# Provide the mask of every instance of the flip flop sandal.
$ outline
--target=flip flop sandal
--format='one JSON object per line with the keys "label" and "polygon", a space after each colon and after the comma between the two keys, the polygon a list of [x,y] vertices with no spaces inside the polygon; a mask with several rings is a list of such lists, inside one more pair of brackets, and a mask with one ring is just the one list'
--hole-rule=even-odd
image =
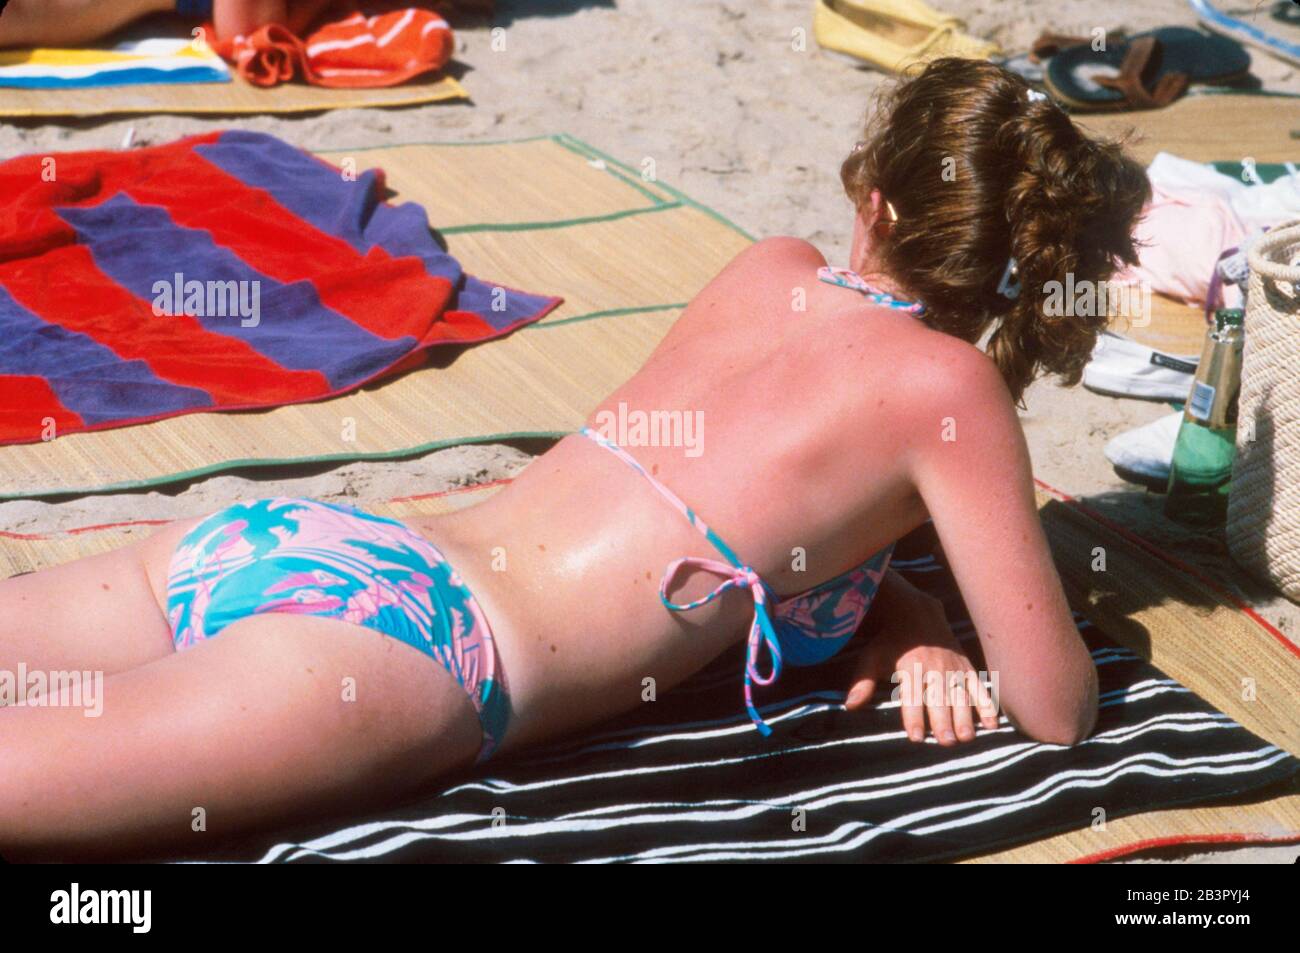
{"label": "flip flop sandal", "polygon": [[[1077,46],[1091,46],[1094,40],[1094,36],[1078,36],[1054,33],[1045,30],[1032,43],[1028,57],[1032,63],[1042,63],[1064,49]],[[1117,30],[1103,34],[1106,42],[1123,43],[1127,38],[1123,31]]]}
{"label": "flip flop sandal", "polygon": [[1044,81],[1055,99],[1078,111],[1108,111],[1153,109],[1165,106],[1180,97],[1190,83],[1225,82],[1241,78],[1249,70],[1250,56],[1233,40],[1182,27],[1166,27],[1133,36],[1123,43],[1110,43],[1100,52],[1087,45],[1068,47],[1056,53],[1048,63]]}
{"label": "flip flop sandal", "polygon": [[996,45],[962,33],[955,18],[942,18],[938,23],[916,22],[928,8],[914,2],[892,2],[888,0],[815,0],[813,22],[814,34],[819,44],[827,50],[887,71],[900,72],[918,63],[945,56],[985,59],[999,52]]}

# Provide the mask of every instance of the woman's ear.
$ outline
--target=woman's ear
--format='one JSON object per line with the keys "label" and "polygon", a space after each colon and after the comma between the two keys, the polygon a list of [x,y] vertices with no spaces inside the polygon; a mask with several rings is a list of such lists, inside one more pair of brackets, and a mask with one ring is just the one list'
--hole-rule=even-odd
{"label": "woman's ear", "polygon": [[869,196],[871,208],[871,215],[872,221],[867,224],[874,225],[875,220],[879,217],[883,203],[883,197],[878,189],[872,189]]}
{"label": "woman's ear", "polygon": [[869,254],[869,225],[864,219],[864,213],[869,214],[864,207],[858,209],[854,218],[849,259],[849,268],[859,273],[863,270]]}
{"label": "woman's ear", "polygon": [[871,190],[868,202],[858,207],[855,215],[849,263],[852,269],[861,273],[872,255],[872,238],[873,230],[882,213],[883,199],[879,190]]}

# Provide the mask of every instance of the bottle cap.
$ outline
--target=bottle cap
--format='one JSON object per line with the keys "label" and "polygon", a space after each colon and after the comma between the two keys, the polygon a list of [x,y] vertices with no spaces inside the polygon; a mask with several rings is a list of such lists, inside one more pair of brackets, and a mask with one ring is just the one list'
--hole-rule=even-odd
{"label": "bottle cap", "polygon": [[1216,328],[1221,329],[1228,327],[1242,327],[1244,318],[1244,311],[1240,308],[1220,308],[1215,311],[1215,320]]}

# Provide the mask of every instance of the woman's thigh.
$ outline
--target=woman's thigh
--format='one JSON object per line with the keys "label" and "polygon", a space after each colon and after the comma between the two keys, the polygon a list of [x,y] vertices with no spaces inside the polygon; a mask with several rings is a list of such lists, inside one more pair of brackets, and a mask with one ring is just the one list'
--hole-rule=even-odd
{"label": "woman's thigh", "polygon": [[0,853],[12,859],[203,852],[224,838],[258,828],[298,822],[314,815],[378,807],[414,793],[439,775],[472,762],[482,739],[478,719],[466,693],[449,673],[420,651],[363,627],[334,620],[266,614],[241,620],[206,642],[103,680],[101,712],[67,706],[25,706],[0,709],[0,751],[4,751],[4,770],[0,772]]}
{"label": "woman's thigh", "polygon": [[172,654],[172,636],[160,601],[165,595],[167,565],[176,542],[197,521],[189,520],[166,525],[144,540],[104,554],[84,558],[24,575],[0,580],[0,671],[15,673],[24,665],[28,672],[91,671],[112,675]]}

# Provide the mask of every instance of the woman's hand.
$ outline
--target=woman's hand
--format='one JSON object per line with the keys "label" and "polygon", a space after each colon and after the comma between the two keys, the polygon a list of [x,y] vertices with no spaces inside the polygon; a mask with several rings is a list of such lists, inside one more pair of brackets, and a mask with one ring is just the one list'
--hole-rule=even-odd
{"label": "woman's hand", "polygon": [[994,729],[999,725],[996,705],[951,631],[941,603],[890,571],[885,577],[868,616],[866,630],[860,636],[867,641],[844,706],[851,711],[867,704],[881,681],[897,681],[903,724],[911,741],[924,742],[928,717],[930,729],[940,746],[952,746],[975,738],[974,720],[977,716],[983,728]]}

